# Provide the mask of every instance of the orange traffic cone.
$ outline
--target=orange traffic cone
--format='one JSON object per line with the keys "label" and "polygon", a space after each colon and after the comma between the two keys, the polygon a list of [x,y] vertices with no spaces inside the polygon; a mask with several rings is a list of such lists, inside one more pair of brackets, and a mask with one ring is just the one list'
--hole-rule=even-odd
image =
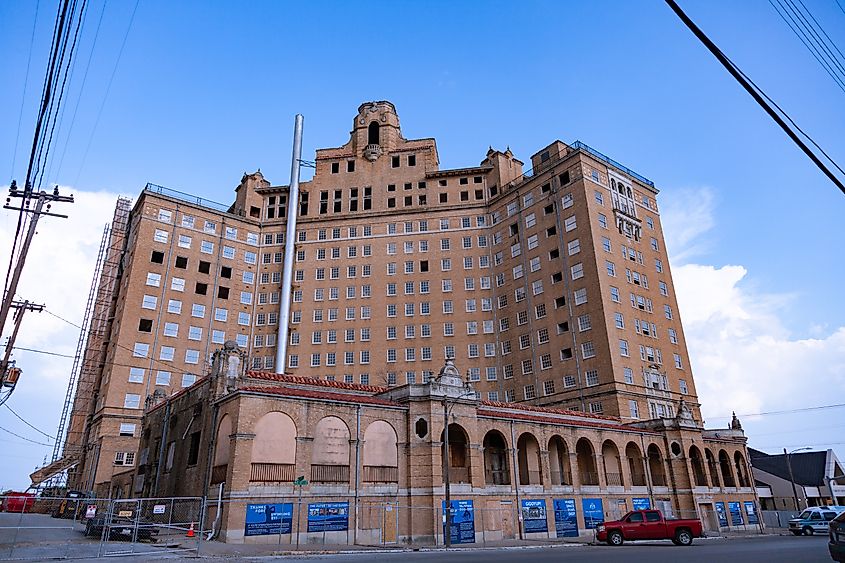
{"label": "orange traffic cone", "polygon": [[186,537],[191,538],[195,537],[194,526],[194,522],[191,522],[190,526],[187,532]]}

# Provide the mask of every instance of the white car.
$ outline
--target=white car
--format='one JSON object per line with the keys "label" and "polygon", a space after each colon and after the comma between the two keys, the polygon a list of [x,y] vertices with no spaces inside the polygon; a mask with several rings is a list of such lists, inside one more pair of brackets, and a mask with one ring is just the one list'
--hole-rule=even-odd
{"label": "white car", "polygon": [[789,529],[795,535],[812,535],[816,533],[824,534],[828,534],[829,528],[829,523],[839,514],[845,511],[845,507],[841,506],[820,506],[818,507],[810,507],[806,509],[798,516],[789,521]]}

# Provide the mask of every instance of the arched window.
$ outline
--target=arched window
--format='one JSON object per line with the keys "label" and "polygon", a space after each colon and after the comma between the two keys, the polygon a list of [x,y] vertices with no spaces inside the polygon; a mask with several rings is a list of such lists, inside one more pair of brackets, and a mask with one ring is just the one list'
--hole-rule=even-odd
{"label": "arched window", "polygon": [[[449,467],[451,483],[470,483],[470,467],[469,446],[469,439],[465,430],[459,425],[455,423],[449,423],[449,452],[450,462]],[[441,446],[441,459],[445,459],[445,447]],[[441,442],[444,442],[444,433],[441,432]]]}
{"label": "arched window", "polygon": [[720,450],[719,455],[719,464],[722,476],[722,480],[725,487],[736,487],[736,483],[732,472],[730,459],[729,456],[725,450]]}
{"label": "arched window", "polygon": [[232,417],[227,414],[220,420],[217,431],[211,482],[213,484],[221,483],[225,481],[228,468],[228,463],[230,455],[230,436],[232,433]]}
{"label": "arched window", "polygon": [[594,449],[591,443],[585,438],[580,438],[576,444],[576,453],[580,485],[598,485],[599,483],[595,460]]}
{"label": "arched window", "polygon": [[321,419],[317,424],[313,432],[314,439],[312,447],[311,474],[311,481],[320,482],[349,483],[349,441],[350,435],[347,425],[338,417],[329,416]]}
{"label": "arched window", "polygon": [[750,485],[747,473],[745,461],[743,456],[740,452],[736,452],[734,458],[735,462],[735,466],[738,483],[740,487],[750,487]]}
{"label": "arched window", "polygon": [[372,121],[368,127],[368,145],[380,145],[379,125],[377,121]]}
{"label": "arched window", "polygon": [[548,448],[550,463],[550,477],[552,485],[571,485],[572,482],[568,447],[565,442],[561,437],[556,435],[550,439]]}
{"label": "arched window", "polygon": [[256,424],[254,430],[255,436],[252,443],[250,482],[290,482],[294,480],[296,448],[296,428],[294,422],[288,415],[281,412],[273,411],[262,416]]}
{"label": "arched window", "polygon": [[640,449],[637,444],[633,442],[629,442],[626,447],[626,456],[633,486],[646,486],[647,483],[642,455]]}
{"label": "arched window", "polygon": [[542,484],[541,471],[540,450],[539,445],[535,437],[531,434],[526,432],[521,435],[517,442],[517,452],[519,475],[519,483],[523,485]]}
{"label": "arched window", "polygon": [[719,470],[718,465],[713,454],[710,449],[705,449],[705,456],[708,469],[710,475],[710,479],[713,487],[721,487],[721,482],[719,476]]}
{"label": "arched window", "polygon": [[398,463],[397,436],[395,431],[391,425],[385,421],[378,420],[371,423],[364,432],[363,455],[363,482],[372,482],[393,483],[398,482]]}
{"label": "arched window", "polygon": [[662,454],[661,450],[655,444],[651,444],[647,450],[648,463],[653,485],[658,486],[666,486],[667,483]]}
{"label": "arched window", "polygon": [[485,436],[483,442],[485,465],[485,479],[488,484],[497,485],[509,485],[510,481],[508,447],[504,437],[501,433],[495,430],[490,430]]}
{"label": "arched window", "polygon": [[617,446],[611,440],[606,440],[602,446],[602,455],[604,466],[606,484],[609,486],[622,486],[624,485],[620,455]]}
{"label": "arched window", "polygon": [[706,487],[708,485],[704,469],[704,465],[700,451],[696,446],[691,446],[689,455],[692,468],[695,486],[702,486]]}

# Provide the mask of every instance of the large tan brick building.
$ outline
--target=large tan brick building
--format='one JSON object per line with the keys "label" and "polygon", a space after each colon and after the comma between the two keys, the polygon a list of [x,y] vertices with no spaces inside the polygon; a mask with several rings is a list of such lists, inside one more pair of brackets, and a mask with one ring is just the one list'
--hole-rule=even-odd
{"label": "large tan brick building", "polygon": [[271,185],[260,172],[244,175],[229,206],[148,184],[128,215],[126,231],[112,233],[121,246],[115,282],[99,300],[110,302],[106,337],[99,338],[98,360],[88,388],[78,391],[74,412],[77,431],[68,434],[68,451],[75,451],[79,461],[69,475],[69,485],[107,495],[112,476],[136,464],[144,404],[173,394],[208,373],[212,352],[233,339],[245,353],[249,368],[349,384],[391,387],[426,383],[452,357],[484,401],[546,406],[612,417],[623,423],[676,417],[682,400],[695,421],[702,421],[662,234],[655,184],[584,144],[555,141],[532,156],[530,170],[509,151],[489,150],[479,165],[441,171],[435,139],[404,139],[394,106],[386,101],[360,105],[348,142],[341,147],[317,150],[314,177],[300,185],[287,366],[275,366],[289,187]]}

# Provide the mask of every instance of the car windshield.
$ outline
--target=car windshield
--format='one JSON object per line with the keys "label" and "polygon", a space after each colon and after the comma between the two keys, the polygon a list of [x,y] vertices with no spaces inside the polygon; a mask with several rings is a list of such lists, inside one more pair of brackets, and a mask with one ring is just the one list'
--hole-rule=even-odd
{"label": "car windshield", "polygon": [[832,521],[839,523],[845,523],[845,511],[841,513]]}
{"label": "car windshield", "polygon": [[810,519],[812,512],[813,511],[805,510],[796,518],[804,520],[806,519]]}

